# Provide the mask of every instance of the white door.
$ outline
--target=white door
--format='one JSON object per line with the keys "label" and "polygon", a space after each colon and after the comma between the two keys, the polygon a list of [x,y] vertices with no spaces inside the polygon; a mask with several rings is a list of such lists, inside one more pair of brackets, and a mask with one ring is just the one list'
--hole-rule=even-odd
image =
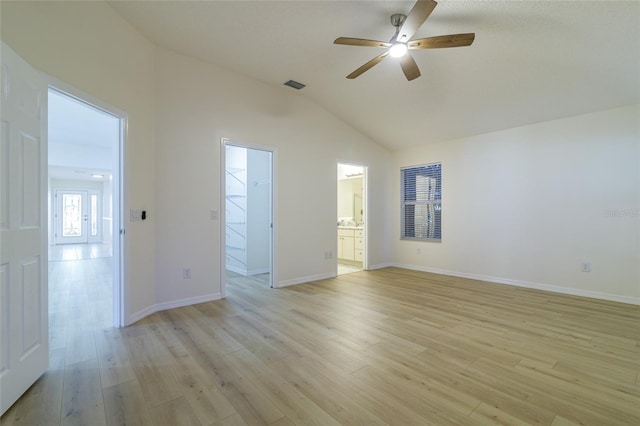
{"label": "white door", "polygon": [[87,203],[87,195],[86,191],[72,190],[56,190],[55,195],[55,214],[54,219],[55,227],[55,244],[88,243],[87,234],[89,215]]}
{"label": "white door", "polygon": [[101,242],[101,223],[102,217],[100,213],[100,202],[99,191],[91,190],[56,189],[54,196],[54,232],[55,244],[73,244],[93,242]]}
{"label": "white door", "polygon": [[46,241],[46,180],[47,160],[46,137],[46,123],[47,88],[43,77],[2,42],[0,95],[1,99],[0,199],[0,236],[1,240],[0,259],[0,413],[4,413],[42,374],[48,367],[47,264]]}

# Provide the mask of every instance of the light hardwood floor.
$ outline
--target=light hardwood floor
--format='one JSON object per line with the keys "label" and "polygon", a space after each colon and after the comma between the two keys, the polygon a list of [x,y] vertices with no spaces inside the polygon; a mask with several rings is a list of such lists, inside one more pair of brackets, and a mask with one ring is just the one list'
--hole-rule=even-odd
{"label": "light hardwood floor", "polygon": [[124,330],[106,327],[80,304],[69,303],[66,347],[52,335],[51,369],[4,415],[1,425],[112,424],[187,425],[337,425],[446,425],[451,424],[640,425],[640,307],[392,268],[344,275],[337,278],[275,290],[240,281],[227,285],[228,299],[153,314]]}

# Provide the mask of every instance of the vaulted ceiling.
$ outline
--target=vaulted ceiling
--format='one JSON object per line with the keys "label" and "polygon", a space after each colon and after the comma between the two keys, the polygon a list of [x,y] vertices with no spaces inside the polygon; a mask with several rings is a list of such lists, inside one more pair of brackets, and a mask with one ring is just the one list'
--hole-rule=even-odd
{"label": "vaulted ceiling", "polygon": [[291,78],[307,85],[299,94],[313,100],[377,142],[393,150],[415,145],[432,143],[592,112],[640,102],[640,1],[441,1],[416,34],[416,38],[446,34],[475,32],[475,43],[468,47],[414,51],[413,55],[422,73],[421,77],[408,83],[395,59],[388,58],[353,81],[344,76],[382,52],[374,48],[333,45],[338,35],[387,41],[395,33],[389,17],[395,13],[408,14],[415,1],[263,1],[109,1],[113,9],[155,44],[191,56],[288,91],[295,90],[282,85]]}

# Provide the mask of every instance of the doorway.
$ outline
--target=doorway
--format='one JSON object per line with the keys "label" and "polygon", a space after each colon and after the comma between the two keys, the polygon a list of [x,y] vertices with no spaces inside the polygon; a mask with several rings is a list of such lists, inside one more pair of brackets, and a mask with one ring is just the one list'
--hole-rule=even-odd
{"label": "doorway", "polygon": [[69,324],[61,319],[66,313],[64,308],[68,306],[88,306],[84,323],[100,328],[124,325],[122,265],[120,229],[121,225],[121,156],[126,116],[101,102],[55,81],[48,88],[48,157],[49,291],[49,305],[50,327],[55,336],[57,324]]}
{"label": "doorway", "polygon": [[273,250],[274,244],[273,207],[274,190],[273,189],[274,151],[266,148],[251,146],[223,139],[222,144],[223,171],[222,178],[224,212],[222,216],[222,251],[224,262],[224,270],[222,280],[222,296],[226,296],[226,285],[241,286],[248,289],[255,286],[266,287],[273,287],[274,280],[273,267],[274,261]]}
{"label": "doorway", "polygon": [[338,197],[337,204],[337,269],[337,274],[341,275],[365,270],[367,261],[366,214],[367,197],[366,188],[366,166],[343,163],[337,163],[337,193]]}

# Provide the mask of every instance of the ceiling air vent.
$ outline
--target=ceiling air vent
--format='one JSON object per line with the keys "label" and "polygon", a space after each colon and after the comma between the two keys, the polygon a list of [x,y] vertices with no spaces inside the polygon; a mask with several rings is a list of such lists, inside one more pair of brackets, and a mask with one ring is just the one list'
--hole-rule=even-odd
{"label": "ceiling air vent", "polygon": [[306,87],[306,85],[293,80],[290,80],[286,82],[285,81],[284,85],[291,87],[297,90],[299,90],[305,87]]}

